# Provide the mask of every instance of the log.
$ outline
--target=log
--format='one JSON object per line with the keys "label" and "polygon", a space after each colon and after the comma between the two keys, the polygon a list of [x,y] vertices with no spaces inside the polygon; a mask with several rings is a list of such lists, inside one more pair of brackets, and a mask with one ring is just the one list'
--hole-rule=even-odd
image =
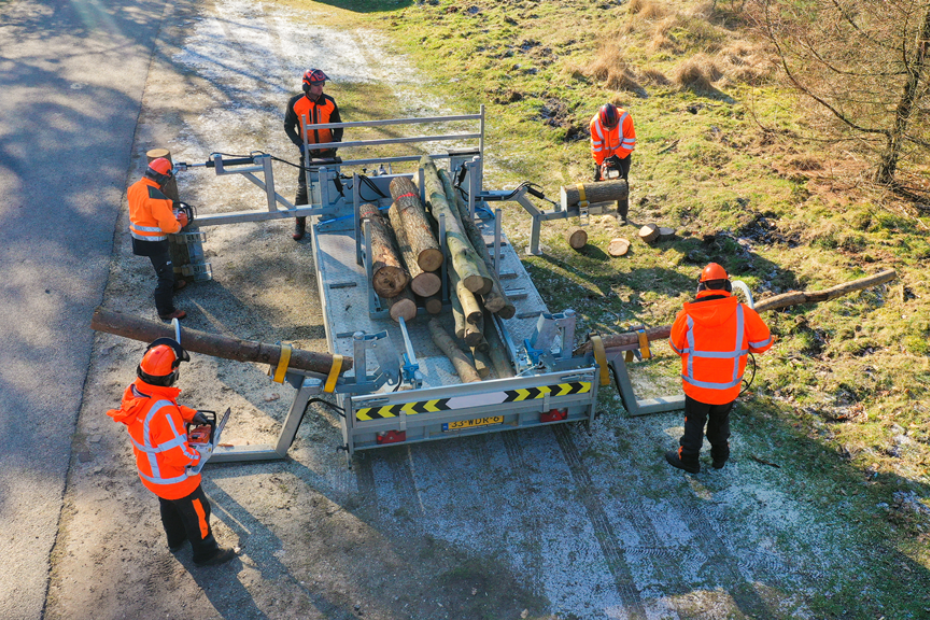
{"label": "log", "polygon": [[641,228],[638,234],[639,238],[647,244],[652,242],[658,238],[659,234],[659,227],[654,224],[647,224]]}
{"label": "log", "polygon": [[446,199],[451,211],[458,219],[464,233],[464,241],[470,249],[478,257],[475,262],[483,282],[482,288],[474,292],[481,295],[487,295],[492,289],[493,285],[493,281],[488,267],[477,251],[468,233],[464,222],[470,218],[466,215],[463,215],[459,208],[457,199],[458,195],[453,186],[451,180],[445,170],[437,170],[438,176],[442,184]]}
{"label": "log", "polygon": [[[181,333],[182,345],[188,351],[241,362],[252,362],[277,366],[281,353],[281,345],[247,340],[219,335],[182,327]],[[164,337],[175,338],[174,328],[169,324],[149,320],[98,307],[94,312],[91,323],[91,329],[145,342],[151,342],[158,338]],[[329,354],[293,349],[287,367],[296,369],[328,374],[333,366],[333,356]],[[351,357],[343,356],[340,373],[352,368],[353,362]]]}
{"label": "log", "polygon": [[615,238],[608,244],[608,254],[613,257],[617,257],[625,255],[628,251],[631,243],[627,240],[622,238]]}
{"label": "log", "polygon": [[426,309],[429,314],[436,315],[441,313],[443,306],[441,296],[438,294],[426,297],[417,296],[417,305]]}
{"label": "log", "polygon": [[390,182],[390,192],[401,216],[406,235],[409,241],[412,252],[416,257],[416,261],[424,272],[436,271],[441,265],[444,259],[438,241],[433,233],[418,191],[413,182],[407,177],[397,177]]}
{"label": "log", "polygon": [[674,228],[664,227],[659,227],[658,232],[659,230],[658,240],[665,240],[673,238],[676,234],[676,230]]}
{"label": "log", "polygon": [[439,292],[441,288],[441,278],[437,273],[423,270],[419,264],[411,248],[401,216],[395,202],[390,207],[388,212],[389,220],[395,235],[400,255],[411,278],[410,289],[415,293],[423,297],[429,297]]}
{"label": "log", "polygon": [[583,186],[585,197],[588,203],[595,203],[622,200],[628,198],[628,185],[626,181],[621,179],[607,181],[593,182],[562,186],[560,193],[561,203],[565,208],[577,206],[581,199],[581,191],[578,186]]}
{"label": "log", "polygon": [[[806,303],[815,303],[836,298],[851,292],[868,288],[890,282],[897,277],[895,270],[886,270],[874,275],[854,281],[829,288],[822,291],[796,292],[791,292],[762,300],[756,304],[754,309],[758,312],[769,311]],[[619,347],[638,343],[638,335],[634,333],[607,336],[602,338],[605,348]],[[648,328],[646,334],[648,341],[665,339],[669,337],[672,325]],[[574,351],[574,355],[585,355],[594,349],[592,343],[588,341],[581,345]]]}
{"label": "log", "polygon": [[768,311],[801,304],[822,302],[846,295],[851,292],[868,288],[886,283],[897,278],[896,270],[890,269],[871,276],[825,289],[820,291],[791,292],[775,296],[762,300],[755,304],[756,312]]}
{"label": "log", "polygon": [[483,289],[485,285],[484,279],[481,275],[478,265],[479,258],[469,243],[463,230],[461,222],[446,200],[445,193],[435,165],[430,157],[427,155],[422,157],[420,163],[424,173],[424,180],[426,195],[430,204],[433,216],[438,221],[441,215],[445,217],[446,245],[452,268],[469,291],[477,292]]}
{"label": "log", "polygon": [[580,227],[573,227],[566,232],[566,239],[570,247],[575,250],[581,250],[587,244],[588,236],[586,231]]}
{"label": "log", "polygon": [[450,291],[450,298],[454,322],[454,332],[456,337],[460,339],[464,339],[466,322],[465,320],[461,304],[458,298],[455,294],[454,291]]}
{"label": "log", "polygon": [[432,318],[429,322],[429,329],[433,341],[451,361],[457,373],[462,381],[466,383],[476,382],[480,381],[480,377],[475,369],[468,360],[468,356],[461,350],[458,347],[436,318]]}
{"label": "log", "polygon": [[516,313],[515,306],[507,297],[496,274],[492,260],[483,236],[468,214],[468,209],[461,195],[456,195],[456,203],[464,227],[470,242],[484,261],[492,280],[492,290],[481,297],[485,308],[505,319],[511,319]]}
{"label": "log", "polygon": [[482,316],[479,312],[479,318],[478,322],[474,323],[466,321],[463,340],[470,347],[477,347],[483,339],[483,321]]}
{"label": "log", "polygon": [[387,300],[390,305],[389,315],[398,324],[400,316],[404,318],[407,323],[416,318],[417,312],[417,305],[413,295],[408,288],[404,288],[400,294]]}
{"label": "log", "polygon": [[380,297],[391,298],[398,296],[408,284],[410,277],[401,261],[400,255],[396,248],[393,232],[384,220],[376,206],[370,203],[361,205],[359,211],[361,219],[368,219],[370,225],[371,239],[370,258],[372,274],[371,286]]}
{"label": "log", "polygon": [[507,378],[515,376],[515,371],[506,351],[505,346],[501,339],[490,315],[486,315],[486,328],[483,335],[488,343],[489,347],[488,353],[493,365],[496,374],[498,378]]}
{"label": "log", "polygon": [[486,354],[490,352],[490,345],[487,339],[484,334],[485,333],[485,329],[484,325],[488,325],[485,322],[481,329],[482,333],[482,337],[478,344],[474,347],[479,351]]}
{"label": "log", "polygon": [[492,362],[486,353],[484,353],[475,347],[471,347],[472,359],[473,357],[475,368],[480,378],[483,379],[487,378],[490,374],[493,363]]}
{"label": "log", "polygon": [[477,300],[475,294],[468,290],[463,281],[459,278],[459,274],[453,270],[449,270],[448,272],[452,289],[460,304],[461,309],[467,323],[477,324],[481,317],[481,307]]}

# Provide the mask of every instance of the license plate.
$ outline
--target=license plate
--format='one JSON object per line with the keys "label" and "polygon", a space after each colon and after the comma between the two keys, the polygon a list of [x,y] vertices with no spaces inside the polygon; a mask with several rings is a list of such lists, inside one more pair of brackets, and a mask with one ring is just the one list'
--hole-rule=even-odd
{"label": "license plate", "polygon": [[500,424],[504,422],[504,416],[493,416],[495,417],[490,417],[459,421],[448,423],[444,423],[442,426],[443,431],[449,431],[460,430],[469,428],[489,425]]}

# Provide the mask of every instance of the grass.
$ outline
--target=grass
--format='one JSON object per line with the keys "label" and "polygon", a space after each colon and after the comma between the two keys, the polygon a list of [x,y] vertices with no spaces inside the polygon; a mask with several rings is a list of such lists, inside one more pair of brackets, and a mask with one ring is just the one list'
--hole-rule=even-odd
{"label": "grass", "polygon": [[[866,181],[875,162],[847,141],[837,146],[817,139],[807,107],[778,82],[770,53],[745,25],[737,3],[660,2],[635,0],[623,4],[574,0],[432,1],[422,2],[325,2],[339,9],[338,19],[384,30],[419,69],[426,91],[458,113],[473,113],[486,104],[489,165],[485,184],[497,190],[528,180],[543,186],[548,197],[557,196],[561,185],[589,179],[592,168],[586,136],[589,117],[606,100],[631,110],[639,137],[631,172],[632,220],[676,227],[679,236],[651,247],[635,242],[628,256],[612,260],[600,249],[622,229],[596,218],[589,230],[589,247],[576,254],[561,237],[569,222],[544,226],[545,257],[525,257],[525,264],[551,310],[574,309],[579,317],[578,332],[618,330],[622,324],[666,325],[692,293],[696,274],[707,261],[718,261],[750,286],[757,298],[797,289],[820,289],[892,267],[899,275],[892,284],[823,303],[764,315],[779,342],[760,361],[751,395],[740,401],[746,416],[735,431],[756,440],[812,486],[811,499],[842,496],[862,536],[885,542],[875,551],[873,605],[886,605],[885,617],[922,617],[928,602],[902,590],[894,576],[903,564],[907,571],[930,570],[929,525],[920,515],[895,506],[896,492],[930,498],[930,344],[930,284],[926,273],[930,250],[927,212]],[[828,617],[870,617],[860,584],[839,584],[832,595],[810,604]],[[388,117],[395,106],[389,93],[379,93],[375,107],[364,91],[346,91],[343,116],[347,119],[374,113]],[[518,248],[529,243],[528,218],[517,206],[506,204],[503,223]],[[927,170],[912,160],[901,175],[926,186]],[[668,359],[667,376],[675,375],[674,360]]]}

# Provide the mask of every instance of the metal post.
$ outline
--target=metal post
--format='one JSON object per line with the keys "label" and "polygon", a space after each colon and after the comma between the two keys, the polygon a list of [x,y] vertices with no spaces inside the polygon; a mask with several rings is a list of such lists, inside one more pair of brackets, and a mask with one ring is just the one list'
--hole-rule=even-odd
{"label": "metal post", "polygon": [[358,265],[362,265],[361,234],[360,236],[360,213],[359,208],[361,203],[360,198],[359,177],[357,172],[353,172],[353,200],[354,222],[356,244],[357,262]]}
{"label": "metal post", "polygon": [[494,254],[493,259],[495,272],[498,278],[500,278],[501,263],[502,259],[501,254],[501,226],[502,210],[498,207],[495,211],[494,242]]}
{"label": "metal post", "polygon": [[272,212],[277,210],[277,204],[276,195],[273,177],[272,161],[270,156],[265,155],[261,156],[263,169],[266,194],[268,202],[268,211]]}

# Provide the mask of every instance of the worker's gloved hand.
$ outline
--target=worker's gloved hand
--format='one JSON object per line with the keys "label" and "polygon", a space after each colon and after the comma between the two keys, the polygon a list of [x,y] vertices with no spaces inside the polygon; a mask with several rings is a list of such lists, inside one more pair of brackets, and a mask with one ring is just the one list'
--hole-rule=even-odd
{"label": "worker's gloved hand", "polygon": [[192,419],[192,423],[200,425],[204,425],[209,423],[209,420],[206,415],[198,411]]}
{"label": "worker's gloved hand", "polygon": [[189,222],[188,216],[185,212],[181,211],[176,211],[175,216],[177,220],[181,225],[181,229],[187,226]]}
{"label": "worker's gloved hand", "polygon": [[302,157],[305,153],[305,147],[303,144],[299,144],[297,145],[301,155]]}

